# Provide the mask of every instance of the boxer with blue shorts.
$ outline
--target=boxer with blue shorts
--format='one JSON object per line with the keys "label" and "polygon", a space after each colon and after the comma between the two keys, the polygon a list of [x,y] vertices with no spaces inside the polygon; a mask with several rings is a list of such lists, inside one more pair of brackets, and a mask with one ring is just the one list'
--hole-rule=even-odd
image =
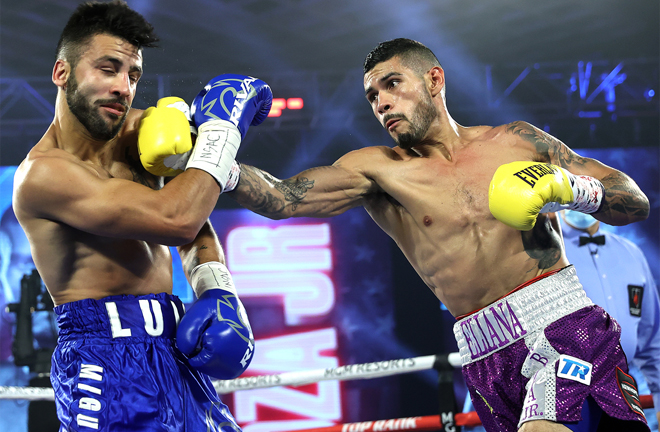
{"label": "boxer with blue shorts", "polygon": [[[195,103],[196,114],[193,125],[189,106],[180,98],[168,97],[144,111],[131,108],[143,70],[143,49],[158,42],[152,26],[122,0],[80,3],[61,33],[51,79],[58,88],[53,123],[15,172],[13,206],[16,217],[27,234],[35,264],[55,305],[61,332],[52,362],[52,379],[62,431],[235,431],[240,430],[210,384],[210,378],[233,379],[245,372],[254,354],[254,339],[245,310],[239,299],[216,234],[208,219],[220,195],[238,182],[233,159],[249,126],[261,123],[269,113],[273,94],[267,84],[255,78],[237,75],[220,75],[205,87]],[[173,295],[171,247],[177,247],[185,273],[197,298],[185,314],[182,303]],[[198,132],[194,151],[191,136]],[[174,177],[165,184],[164,176]]]}
{"label": "boxer with blue shorts", "polygon": [[180,317],[184,315],[184,306],[176,296],[161,293],[141,296],[122,295],[109,297],[99,300],[85,299],[60,305],[55,308],[59,326],[59,343],[52,359],[51,379],[56,396],[58,416],[62,424],[62,431],[217,431],[227,432],[240,430],[228,409],[220,400],[208,376],[191,368],[186,357],[175,347],[176,328]]}
{"label": "boxer with blue shorts", "polygon": [[498,301],[468,315],[459,317],[454,329],[463,365],[463,374],[475,408],[486,430],[513,432],[530,420],[546,420],[562,424],[574,431],[648,431],[634,379],[627,374],[627,363],[619,341],[620,327],[601,307],[593,305],[580,284],[573,265],[558,271],[550,272],[519,287]]}

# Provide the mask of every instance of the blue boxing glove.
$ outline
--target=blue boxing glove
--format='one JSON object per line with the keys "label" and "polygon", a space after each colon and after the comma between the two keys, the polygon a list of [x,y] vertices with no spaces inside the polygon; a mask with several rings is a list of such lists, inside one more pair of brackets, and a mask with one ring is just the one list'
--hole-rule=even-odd
{"label": "blue boxing glove", "polygon": [[192,121],[198,126],[210,121],[219,120],[228,121],[238,128],[243,139],[250,125],[259,125],[267,118],[272,104],[272,92],[269,86],[262,80],[248,76],[233,74],[223,74],[212,79],[196,97],[193,101],[191,108]]}
{"label": "blue boxing glove", "polygon": [[188,359],[190,365],[199,371],[218,379],[233,379],[242,374],[250,364],[254,350],[254,337],[244,308],[236,293],[231,276],[225,265],[219,262],[210,262],[199,265],[193,269],[190,276],[191,284],[199,298],[181,318],[177,331],[176,346]]}
{"label": "blue boxing glove", "polygon": [[[224,191],[228,191],[237,183],[235,157],[241,142],[250,125],[258,125],[268,116],[272,101],[272,92],[269,86],[261,80],[243,75],[225,74],[213,78],[196,97],[191,106],[192,121],[198,127],[198,138],[186,168],[194,168],[204,170],[213,176]],[[235,171],[232,175],[232,164]],[[227,187],[229,181],[231,187]]]}

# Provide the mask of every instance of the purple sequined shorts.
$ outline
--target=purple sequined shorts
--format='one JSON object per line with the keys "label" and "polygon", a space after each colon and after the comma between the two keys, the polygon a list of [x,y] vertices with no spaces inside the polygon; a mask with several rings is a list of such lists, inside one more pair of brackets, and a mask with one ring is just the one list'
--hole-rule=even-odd
{"label": "purple sequined shorts", "polygon": [[648,430],[639,401],[634,380],[627,375],[627,362],[619,341],[621,327],[601,307],[593,305],[580,284],[573,265],[513,292],[494,303],[458,321],[454,327],[463,366],[463,374],[475,408],[486,430],[503,432],[516,431],[524,422],[542,419],[562,423],[581,421],[581,410],[587,396],[591,396],[610,418],[627,421],[626,430]]}

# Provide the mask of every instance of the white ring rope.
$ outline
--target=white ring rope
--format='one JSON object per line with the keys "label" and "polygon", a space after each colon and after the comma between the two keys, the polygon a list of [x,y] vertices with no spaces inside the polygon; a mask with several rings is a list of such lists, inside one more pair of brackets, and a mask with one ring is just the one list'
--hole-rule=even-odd
{"label": "white ring rope", "polygon": [[[403,359],[389,360],[368,363],[348,365],[332,368],[282,373],[280,374],[253,376],[231,380],[214,380],[213,383],[216,390],[220,395],[236,391],[260,388],[287,386],[298,386],[326,380],[345,380],[368,379],[432,369],[439,357],[446,357],[449,364],[455,368],[461,367],[460,357],[457,352],[443,355],[434,355]],[[15,386],[0,386],[0,399],[49,400],[54,400],[54,392],[52,388],[25,387]]]}
{"label": "white ring rope", "polygon": [[[300,371],[269,375],[255,376],[222,381],[214,381],[214,387],[219,394],[224,394],[242,390],[283,386],[298,386],[326,380],[345,380],[368,379],[432,369],[438,357],[434,355],[404,359],[388,360],[376,362],[341,366],[334,368]],[[447,356],[450,364],[456,368],[461,366],[460,353],[452,353]]]}
{"label": "white ring rope", "polygon": [[34,401],[39,400],[47,400],[54,401],[54,390],[51,388],[27,387],[13,386],[0,386],[0,400],[7,399],[18,399]]}

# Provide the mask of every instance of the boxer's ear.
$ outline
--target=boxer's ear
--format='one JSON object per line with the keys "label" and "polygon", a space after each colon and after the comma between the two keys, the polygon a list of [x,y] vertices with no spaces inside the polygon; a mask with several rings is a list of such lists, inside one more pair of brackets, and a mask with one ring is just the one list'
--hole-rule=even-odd
{"label": "boxer's ear", "polygon": [[62,59],[58,59],[55,64],[53,69],[52,76],[52,82],[59,87],[65,90],[66,83],[72,71],[71,64],[67,61]]}
{"label": "boxer's ear", "polygon": [[444,88],[445,84],[445,80],[444,71],[441,67],[435,66],[429,70],[427,74],[428,80],[429,91],[433,97],[440,93]]}

